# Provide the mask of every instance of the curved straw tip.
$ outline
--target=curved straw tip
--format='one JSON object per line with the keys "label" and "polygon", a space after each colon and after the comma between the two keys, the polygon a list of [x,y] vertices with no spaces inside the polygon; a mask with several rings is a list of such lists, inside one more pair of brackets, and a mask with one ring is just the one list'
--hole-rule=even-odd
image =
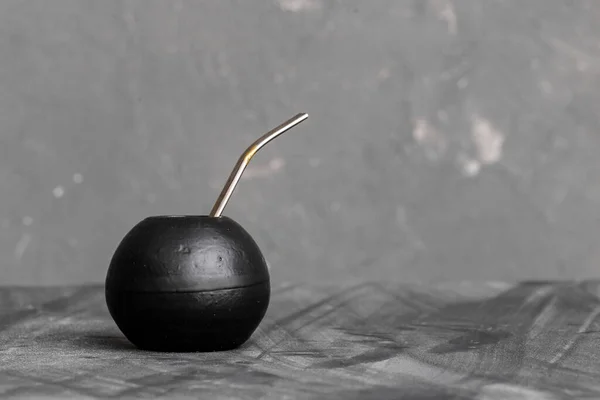
{"label": "curved straw tip", "polygon": [[226,184],[222,190],[210,214],[211,217],[219,217],[221,214],[241,176],[246,166],[259,149],[261,148],[276,137],[287,131],[308,118],[308,113],[298,113],[298,114],[272,130],[268,132],[258,139],[243,153],[231,174]]}

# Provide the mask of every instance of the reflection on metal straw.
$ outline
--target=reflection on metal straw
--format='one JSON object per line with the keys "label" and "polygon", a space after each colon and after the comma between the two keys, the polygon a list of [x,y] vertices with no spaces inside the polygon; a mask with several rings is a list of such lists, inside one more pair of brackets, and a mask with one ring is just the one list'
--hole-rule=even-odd
{"label": "reflection on metal straw", "polygon": [[251,145],[247,149],[241,156],[238,161],[221,192],[210,214],[211,217],[220,217],[239,181],[246,167],[252,158],[261,148],[272,140],[300,123],[309,117],[307,113],[300,113],[272,130],[268,132],[258,139]]}

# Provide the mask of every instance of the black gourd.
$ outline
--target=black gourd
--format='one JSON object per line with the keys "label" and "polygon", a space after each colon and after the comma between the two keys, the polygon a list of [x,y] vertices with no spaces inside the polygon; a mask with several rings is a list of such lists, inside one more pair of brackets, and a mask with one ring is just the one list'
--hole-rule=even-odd
{"label": "black gourd", "polygon": [[230,350],[239,347],[250,338],[265,316],[270,300],[270,275],[264,256],[251,235],[233,219],[221,215],[245,168],[256,152],[270,141],[306,119],[308,114],[299,114],[259,138],[242,154],[209,215],[151,216],[141,221],[128,232],[117,247],[109,266],[105,283],[105,298],[111,316],[122,333],[132,344],[141,349],[154,351],[201,352]]}

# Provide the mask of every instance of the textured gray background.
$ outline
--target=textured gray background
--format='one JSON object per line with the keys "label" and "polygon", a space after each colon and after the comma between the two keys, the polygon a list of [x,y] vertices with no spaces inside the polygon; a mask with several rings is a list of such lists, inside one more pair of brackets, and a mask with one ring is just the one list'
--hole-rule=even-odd
{"label": "textured gray background", "polygon": [[272,266],[272,280],[333,280],[342,275],[400,280],[578,278],[600,276],[600,156],[600,1],[543,0],[420,0],[136,1],[2,0],[0,8],[0,282],[51,284],[103,281],[111,255],[123,235],[143,217],[153,214],[207,214],[238,156],[254,138],[298,112],[309,112],[310,119],[256,155],[225,213],[240,222],[255,236]]}

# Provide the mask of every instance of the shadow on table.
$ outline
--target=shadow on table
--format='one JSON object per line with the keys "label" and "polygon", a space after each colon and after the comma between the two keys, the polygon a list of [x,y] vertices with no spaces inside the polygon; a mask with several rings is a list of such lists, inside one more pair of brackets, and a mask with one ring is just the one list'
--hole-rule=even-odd
{"label": "shadow on table", "polygon": [[91,332],[82,337],[79,337],[72,340],[72,344],[77,347],[86,350],[109,351],[113,350],[120,351],[128,350],[129,351],[135,351],[138,349],[123,336],[117,336],[113,334]]}

